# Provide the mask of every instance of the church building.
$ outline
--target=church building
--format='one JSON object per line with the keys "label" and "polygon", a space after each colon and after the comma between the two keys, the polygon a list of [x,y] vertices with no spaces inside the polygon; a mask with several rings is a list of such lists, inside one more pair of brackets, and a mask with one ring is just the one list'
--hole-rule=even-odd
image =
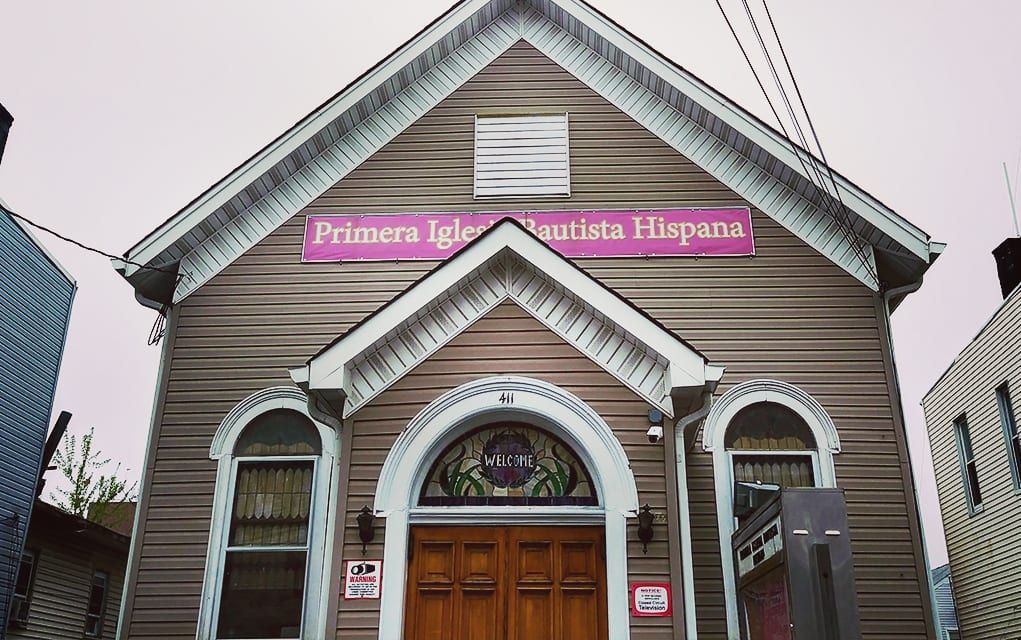
{"label": "church building", "polygon": [[143,304],[162,311],[167,325],[121,615],[120,637],[127,639],[597,640],[935,638],[926,558],[890,337],[889,314],[914,289],[944,246],[838,173],[839,211],[808,169],[819,161],[582,0],[464,0],[163,223],[115,264]]}

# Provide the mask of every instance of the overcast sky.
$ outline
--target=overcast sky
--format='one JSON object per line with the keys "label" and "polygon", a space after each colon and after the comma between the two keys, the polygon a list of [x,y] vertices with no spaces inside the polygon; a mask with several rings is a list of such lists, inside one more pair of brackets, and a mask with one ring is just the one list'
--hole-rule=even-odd
{"label": "overcast sky", "polygon": [[[19,212],[89,244],[119,254],[446,9],[450,0],[402,2],[136,2],[16,2],[0,0],[4,26],[0,47],[0,101],[16,116],[0,175],[0,196]],[[1021,4],[1009,2],[773,0],[771,7],[831,163],[854,181],[949,247],[926,277],[926,283],[894,315],[895,341],[930,552],[935,565],[946,559],[919,399],[1001,301],[990,250],[1012,231],[1001,163],[1008,160],[1013,173],[1021,146],[1021,90],[1017,78],[1021,41],[1016,34]],[[141,471],[159,352],[145,343],[155,315],[135,302],[131,290],[105,260],[46,237],[45,243],[77,278],[79,285],[55,408],[74,412],[73,431],[96,427],[98,445],[136,477]],[[596,0],[595,5],[665,54],[768,121],[768,111],[713,0]],[[743,14],[737,0],[723,0],[735,20]]]}

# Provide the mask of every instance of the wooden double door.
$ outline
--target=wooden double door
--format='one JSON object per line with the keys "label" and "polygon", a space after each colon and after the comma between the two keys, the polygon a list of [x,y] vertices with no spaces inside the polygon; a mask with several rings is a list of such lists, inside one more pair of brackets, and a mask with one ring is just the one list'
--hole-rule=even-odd
{"label": "wooden double door", "polygon": [[607,640],[607,630],[604,529],[600,527],[536,526],[518,527],[429,527],[412,527],[405,616],[405,640]]}

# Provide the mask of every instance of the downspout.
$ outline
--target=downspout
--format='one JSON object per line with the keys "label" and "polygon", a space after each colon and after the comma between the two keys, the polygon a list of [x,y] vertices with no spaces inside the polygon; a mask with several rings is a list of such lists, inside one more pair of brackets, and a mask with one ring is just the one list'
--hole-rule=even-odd
{"label": "downspout", "polygon": [[677,489],[680,525],[680,536],[682,560],[682,579],[684,603],[686,636],[687,640],[697,640],[697,622],[695,610],[695,597],[692,544],[688,495],[686,476],[686,450],[684,433],[687,427],[704,419],[708,414],[711,407],[712,391],[708,390],[702,392],[702,403],[699,409],[678,419],[674,426],[675,441]]}
{"label": "downspout", "polygon": [[894,384],[897,390],[898,400],[898,410],[901,415],[901,421],[905,428],[905,446],[908,456],[912,479],[912,489],[918,517],[921,547],[933,621],[933,625],[937,638],[943,638],[943,630],[939,617],[927,545],[924,520],[921,513],[921,503],[919,499],[917,478],[915,478],[914,467],[911,463],[910,438],[908,437],[906,419],[904,413],[902,396],[892,331],[891,319],[890,302],[896,296],[905,295],[916,292],[921,286],[924,279],[920,278],[916,281],[903,286],[890,289],[882,293],[887,339],[890,346],[891,365],[893,372]]}

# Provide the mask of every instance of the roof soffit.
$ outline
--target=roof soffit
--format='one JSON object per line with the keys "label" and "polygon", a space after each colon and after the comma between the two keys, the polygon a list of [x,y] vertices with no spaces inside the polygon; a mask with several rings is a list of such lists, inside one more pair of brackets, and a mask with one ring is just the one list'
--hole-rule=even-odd
{"label": "roof soffit", "polygon": [[[820,208],[818,193],[798,171],[795,150],[764,124],[665,59],[584,2],[577,0],[463,1],[394,54],[200,198],[128,253],[131,260],[158,263],[181,261],[182,278],[173,301],[179,301],[313,200],[516,42],[526,40],[642,124],[871,288],[878,289],[873,248],[897,250],[924,267],[931,261],[929,237],[840,176],[836,176],[858,240],[848,238],[842,227]],[[130,280],[135,268],[128,266],[124,271]]]}
{"label": "roof soffit", "polygon": [[294,373],[309,390],[341,390],[346,399],[343,418],[351,415],[502,302],[510,301],[516,304],[648,402],[673,416],[672,394],[677,390],[713,386],[723,373],[721,368],[708,365],[702,355],[513,222],[504,220],[387,305],[348,332]]}

